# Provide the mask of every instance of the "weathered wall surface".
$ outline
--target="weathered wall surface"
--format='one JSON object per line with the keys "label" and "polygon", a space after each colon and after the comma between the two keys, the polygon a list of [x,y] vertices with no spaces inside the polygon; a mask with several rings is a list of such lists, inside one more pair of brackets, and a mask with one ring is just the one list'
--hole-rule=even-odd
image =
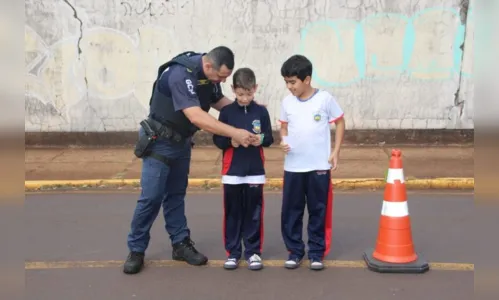
{"label": "weathered wall surface", "polygon": [[[460,129],[473,128],[473,9],[463,10],[462,0],[429,0],[411,1],[389,0],[320,0],[312,1],[290,0],[81,0],[26,0],[25,49],[26,53],[25,128],[26,132],[69,131],[136,131],[140,120],[146,116],[151,87],[158,65],[184,50],[206,51],[221,44],[231,47],[236,52],[236,67],[248,66],[255,69],[260,86],[258,100],[267,104],[276,127],[279,114],[280,101],[288,93],[279,72],[282,62],[289,56],[299,52],[308,56],[315,65],[314,84],[334,92],[345,111],[349,129]],[[229,97],[233,97],[227,84],[224,90]]]}

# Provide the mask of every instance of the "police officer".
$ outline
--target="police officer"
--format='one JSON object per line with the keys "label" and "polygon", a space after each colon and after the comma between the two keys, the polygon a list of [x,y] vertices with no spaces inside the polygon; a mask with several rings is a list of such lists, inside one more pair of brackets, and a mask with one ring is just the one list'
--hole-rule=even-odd
{"label": "police officer", "polygon": [[230,76],[234,67],[234,54],[228,47],[219,46],[207,53],[183,52],[159,67],[157,79],[154,84],[150,101],[150,112],[148,118],[142,122],[139,131],[139,139],[134,153],[143,160],[141,179],[141,194],[137,202],[128,237],[129,254],[124,265],[124,273],[133,274],[140,272],[143,266],[145,253],[150,241],[150,229],[162,206],[165,223],[165,228],[169,235],[173,249],[172,259],[186,262],[192,265],[205,265],[209,259],[196,249],[191,238],[185,214],[184,200],[188,183],[193,133],[200,129],[230,138],[247,148],[256,136],[246,130],[233,127],[220,122],[208,113],[210,107],[219,110],[233,102],[222,94],[220,83]]}

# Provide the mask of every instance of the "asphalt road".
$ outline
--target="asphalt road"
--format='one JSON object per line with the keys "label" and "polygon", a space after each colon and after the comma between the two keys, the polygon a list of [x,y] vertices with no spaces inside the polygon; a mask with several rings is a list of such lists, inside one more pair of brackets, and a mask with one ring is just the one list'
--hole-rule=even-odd
{"label": "asphalt road", "polygon": [[271,265],[256,273],[243,268],[235,271],[224,271],[220,265],[225,257],[222,241],[222,203],[220,193],[192,193],[187,196],[188,221],[197,247],[210,257],[211,265],[203,267],[193,267],[181,264],[170,264],[171,249],[161,214],[153,227],[151,243],[147,253],[149,264],[140,274],[130,276],[122,273],[121,264],[127,254],[126,239],[137,193],[95,193],[27,194],[25,204],[25,235],[28,246],[25,250],[26,264],[26,299],[40,300],[47,299],[100,299],[104,300],[125,299],[215,299],[219,300],[230,299],[347,299],[410,299],[468,300],[474,296],[474,271],[469,269],[472,259],[475,232],[472,228],[473,195],[466,193],[409,193],[409,210],[411,215],[414,241],[418,252],[434,266],[428,273],[415,275],[407,274],[378,274],[365,269],[361,263],[363,250],[374,246],[383,194],[379,192],[366,192],[336,193],[334,200],[333,235],[332,251],[328,257],[330,267],[320,272],[312,272],[305,266],[296,270],[286,270],[281,265],[287,254],[280,235],[280,193],[266,193],[264,259]]}

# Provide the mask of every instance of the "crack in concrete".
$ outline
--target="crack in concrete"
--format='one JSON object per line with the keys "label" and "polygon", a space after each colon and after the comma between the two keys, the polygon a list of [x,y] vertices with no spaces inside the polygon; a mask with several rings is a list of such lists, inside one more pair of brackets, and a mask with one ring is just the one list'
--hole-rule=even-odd
{"label": "crack in concrete", "polygon": [[64,153],[65,155],[66,150],[62,150],[62,151],[58,153],[49,160],[49,162],[52,162],[57,158],[63,155]]}
{"label": "crack in concrete", "polygon": [[[81,47],[81,41],[83,37],[83,23],[81,19],[79,17],[76,8],[68,1],[70,0],[63,0],[71,9],[73,11],[73,15],[74,17],[79,23],[80,34],[77,42],[78,56],[78,61],[81,61],[82,48]],[[85,67],[84,76],[83,80],[84,79],[86,91],[87,100],[88,102],[88,86],[89,88],[88,80],[86,74],[86,69]],[[105,131],[105,126],[103,123],[104,129]]]}
{"label": "crack in concrete", "polygon": [[80,19],[76,10],[74,6],[70,3],[69,4],[69,0],[62,0],[72,9],[74,18],[80,23],[80,35],[77,43],[78,51],[78,55],[79,59],[82,52],[80,45],[81,40],[83,35],[83,23],[81,19]]}
{"label": "crack in concrete", "polygon": [[391,151],[387,148],[385,146],[381,146],[381,150],[386,154],[387,158],[390,158],[391,156]]}
{"label": "crack in concrete", "polygon": [[460,13],[461,21],[464,25],[463,42],[460,47],[462,51],[461,61],[458,80],[458,86],[454,95],[454,106],[459,108],[459,117],[462,117],[464,109],[465,100],[460,98],[460,92],[462,79],[463,67],[465,52],[465,47],[467,28],[467,18],[469,6],[469,0],[461,0],[460,6],[461,8]]}
{"label": "crack in concrete", "polygon": [[214,165],[219,165],[221,163],[223,155],[222,153],[219,153],[215,161]]}
{"label": "crack in concrete", "polygon": [[133,157],[135,158],[132,158],[131,162],[127,164],[123,170],[115,174],[111,179],[124,179],[124,178],[127,174],[130,169],[137,160],[139,158]]}

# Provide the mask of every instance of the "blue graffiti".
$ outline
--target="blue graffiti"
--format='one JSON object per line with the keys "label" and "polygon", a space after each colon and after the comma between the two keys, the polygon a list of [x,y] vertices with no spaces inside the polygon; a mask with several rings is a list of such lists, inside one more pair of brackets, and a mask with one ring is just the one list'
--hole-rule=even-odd
{"label": "blue graffiti", "polygon": [[[406,15],[385,13],[375,15],[368,17],[360,22],[356,22],[351,20],[329,20],[319,21],[307,24],[301,31],[300,53],[305,55],[305,42],[311,30],[318,27],[333,29],[338,47],[341,52],[345,51],[345,43],[340,34],[340,25],[346,24],[351,24],[355,27],[354,42],[354,55],[355,65],[358,72],[358,76],[352,80],[339,82],[332,82],[320,77],[317,72],[317,68],[314,68],[314,78],[320,85],[327,86],[345,86],[366,79],[367,68],[391,71],[396,71],[410,75],[415,72],[435,73],[440,72],[449,72],[450,76],[456,75],[460,75],[464,77],[471,77],[471,74],[461,71],[462,58],[464,54],[461,48],[465,38],[465,25],[461,23],[460,13],[457,9],[441,7],[426,9],[418,12],[411,17]],[[444,11],[453,14],[459,21],[453,43],[452,58],[452,66],[448,67],[439,67],[435,60],[431,61],[424,66],[416,67],[410,64],[414,54],[415,44],[417,40],[417,33],[413,23],[423,15],[435,11]],[[394,19],[399,18],[405,22],[404,38],[402,44],[402,63],[397,66],[380,66],[376,55],[372,53],[370,65],[366,60],[366,40],[364,28],[368,22],[374,19],[387,17]],[[473,11],[470,6],[468,13],[468,22],[471,22]],[[313,58],[309,57],[316,67],[320,65],[313,62]]]}

